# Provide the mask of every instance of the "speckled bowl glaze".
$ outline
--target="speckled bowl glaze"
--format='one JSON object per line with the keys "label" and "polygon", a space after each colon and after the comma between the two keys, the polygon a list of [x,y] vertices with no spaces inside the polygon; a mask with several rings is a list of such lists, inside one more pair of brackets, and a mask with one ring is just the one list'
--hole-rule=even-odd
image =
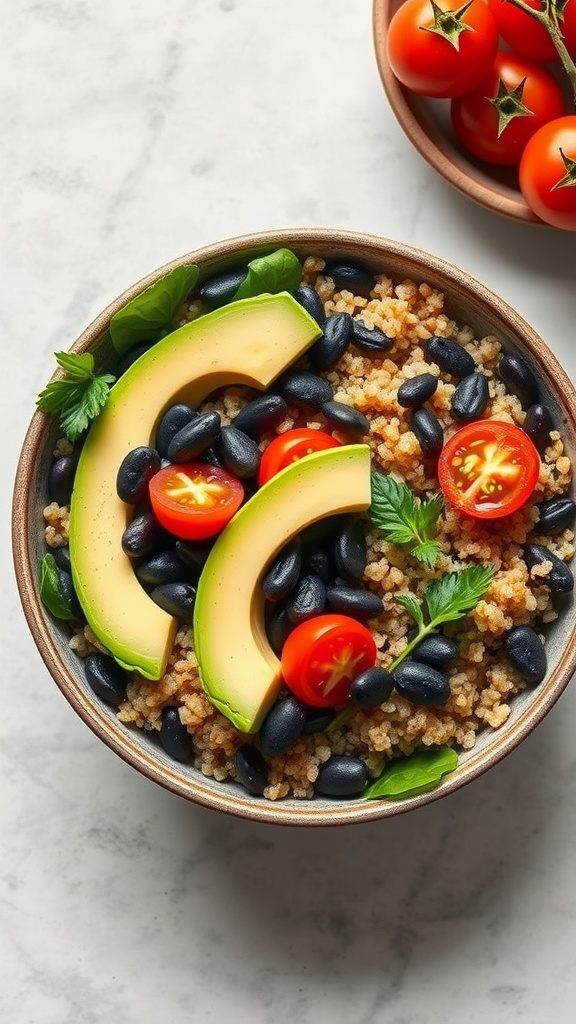
{"label": "speckled bowl glaze", "polygon": [[[398,802],[332,799],[266,801],[249,795],[238,784],[214,782],[193,768],[169,759],[151,734],[127,728],[117,721],[114,710],[100,701],[86,685],[80,659],[68,648],[69,630],[49,617],[39,598],[39,569],[44,550],[42,509],[47,503],[47,477],[58,426],[36,411],[25,438],[16,477],[13,510],[13,544],[15,567],[23,609],[34,639],[49,672],[75,711],[112,750],[150,779],[182,797],[230,815],[279,824],[316,826],[358,823],[405,813],[448,795],[482,774],[514,749],[546,715],[567,684],[576,666],[576,616],[573,601],[566,599],[561,617],[549,629],[547,643],[549,673],[541,685],[514,698],[511,716],[500,730],[481,733],[474,749],[462,754],[458,768],[431,792]],[[202,277],[286,245],[302,257],[313,253],[326,258],[343,257],[363,262],[376,272],[385,272],[398,281],[407,277],[426,282],[445,293],[447,315],[471,326],[478,336],[496,334],[507,351],[517,351],[527,358],[541,381],[543,399],[548,402],[572,460],[576,461],[576,394],[570,381],[549,348],[521,317],[489,289],[459,269],[438,258],[398,242],[373,236],[333,230],[314,229],[273,231],[226,240],[188,254],[160,268],[125,291],[95,319],[72,346],[73,351],[93,350],[101,361],[110,345],[107,329],[111,316],[133,297],[177,264],[195,262],[201,267]]]}
{"label": "speckled bowl glaze", "polygon": [[496,166],[474,159],[459,143],[452,128],[448,100],[434,100],[412,93],[397,80],[389,65],[386,50],[387,29],[391,19],[404,0],[373,0],[373,37],[377,64],[382,83],[393,112],[408,139],[430,166],[463,195],[485,208],[519,222],[542,226],[544,222],[531,211],[524,200],[518,186],[517,174],[514,168]]}

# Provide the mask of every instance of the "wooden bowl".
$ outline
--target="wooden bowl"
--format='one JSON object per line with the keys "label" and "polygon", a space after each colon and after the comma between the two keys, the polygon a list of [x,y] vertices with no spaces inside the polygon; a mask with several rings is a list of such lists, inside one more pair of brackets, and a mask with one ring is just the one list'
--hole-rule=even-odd
{"label": "wooden bowl", "polygon": [[373,35],[377,63],[382,83],[392,109],[401,127],[410,141],[429,165],[462,194],[487,209],[516,221],[544,227],[544,222],[531,211],[519,190],[516,169],[488,164],[469,155],[459,143],[452,128],[448,100],[436,100],[417,95],[404,87],[393,74],[387,59],[386,42],[388,28],[391,18],[404,0],[373,0]]}
{"label": "wooden bowl", "polygon": [[[453,792],[483,773],[516,747],[546,715],[570,679],[576,665],[576,612],[568,598],[559,619],[547,630],[548,674],[542,685],[517,695],[508,721],[499,730],[482,732],[474,749],[462,754],[458,768],[434,790],[400,802],[330,799],[266,801],[250,795],[234,783],[217,783],[190,766],[171,760],[150,733],[120,724],[113,709],[97,698],[86,683],[79,658],[69,649],[69,629],[48,615],[39,597],[39,568],[45,550],[42,510],[48,502],[47,477],[58,428],[47,416],[35,412],[24,441],[16,477],[13,506],[13,547],[16,573],[23,609],[38,650],[55,682],[78,715],[112,750],[150,779],[186,799],[226,813],[276,824],[318,826],[364,822],[407,812]],[[568,456],[576,463],[576,392],[567,376],[543,341],[515,311],[478,281],[443,260],[398,242],[373,236],[326,229],[272,231],[223,241],[186,255],[158,269],[125,291],[94,320],[71,347],[76,351],[103,352],[108,342],[106,334],[111,316],[128,301],[174,266],[185,263],[198,263],[204,277],[237,263],[241,265],[257,254],[286,245],[301,257],[314,254],[327,258],[342,257],[363,262],[375,272],[384,271],[397,281],[407,278],[426,282],[445,293],[447,315],[471,326],[478,337],[496,335],[506,350],[521,352],[540,378],[542,394],[563,434]]]}

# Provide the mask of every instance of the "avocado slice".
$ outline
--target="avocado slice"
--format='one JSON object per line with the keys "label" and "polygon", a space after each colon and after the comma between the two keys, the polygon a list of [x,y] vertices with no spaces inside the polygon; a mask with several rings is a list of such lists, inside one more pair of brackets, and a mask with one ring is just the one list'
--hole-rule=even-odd
{"label": "avocado slice", "polygon": [[153,442],[156,424],[167,407],[180,400],[196,406],[214,389],[231,384],[244,384],[263,389],[300,356],[321,333],[319,326],[287,292],[236,301],[177,329],[137,360],[113,386],[107,404],[89,431],[78,463],[71,502],[69,539],[74,586],[87,620],[97,637],[121,665],[154,680],[163,675],[178,623],[150,599],[136,578],[132,564],[121,548],[121,536],[132,515],[132,509],[116,496],[116,474],[125,455],[135,447]]}
{"label": "avocado slice", "polygon": [[197,591],[194,616],[194,645],[204,689],[215,706],[242,732],[256,732],[278,693],[281,683],[280,662],[270,647],[264,628],[264,600],[260,582],[268,563],[287,542],[311,523],[334,514],[366,510],[371,503],[370,450],[367,445],[358,444],[324,450],[304,457],[280,472],[264,485],[237,513],[217,540],[203,568]]}

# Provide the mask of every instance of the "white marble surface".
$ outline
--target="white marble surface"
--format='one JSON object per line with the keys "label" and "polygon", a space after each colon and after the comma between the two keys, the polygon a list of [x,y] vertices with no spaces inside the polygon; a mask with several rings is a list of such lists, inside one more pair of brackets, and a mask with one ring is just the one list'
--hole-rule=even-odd
{"label": "white marble surface", "polygon": [[474,207],[439,180],[407,143],[391,114],[379,84],[372,51],[370,0],[294,0],[282,4],[264,0],[103,0],[4,0],[2,7],[2,356],[5,375],[2,402],[4,540],[1,577],[2,685],[6,707],[0,743],[1,827],[0,1018],[8,1024],[130,1024],[234,1021],[283,1024],[395,1024],[571,1021],[576,1000],[576,759],[576,689],[572,685],[538,731],[504,763],[469,788],[414,815],[352,829],[288,831],[232,820],[181,801],[142,778],[97,740],[65,702],[41,663],[19,609],[9,551],[8,527],[12,480],[18,451],[35,396],[52,371],[54,349],[65,347],[112,297],[148,270],[203,243],[251,230],[282,226],[329,225],[375,232],[409,242],[454,261],[496,290],[532,323],[574,374],[575,236],[508,223]]}

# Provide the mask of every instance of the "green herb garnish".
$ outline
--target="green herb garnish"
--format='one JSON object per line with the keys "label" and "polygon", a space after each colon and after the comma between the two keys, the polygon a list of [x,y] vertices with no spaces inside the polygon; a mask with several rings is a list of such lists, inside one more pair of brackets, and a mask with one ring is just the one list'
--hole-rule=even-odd
{"label": "green herb garnish", "polygon": [[94,357],[89,353],[71,353],[61,352],[55,354],[57,363],[65,373],[63,377],[50,382],[38,397],[36,404],[42,412],[59,415],[61,430],[70,441],[75,441],[86,428],[91,420],[98,416],[108,399],[110,386],[116,378],[108,374],[96,375],[94,371]]}
{"label": "green herb garnish", "polygon": [[300,285],[302,270],[300,262],[293,252],[285,248],[281,248],[266,256],[256,258],[248,263],[246,276],[233,296],[233,300],[248,298],[265,293],[275,294],[281,291],[295,292]]}
{"label": "green herb garnish", "polygon": [[453,771],[458,765],[458,754],[450,747],[444,746],[434,750],[422,751],[391,761],[380,777],[370,784],[364,791],[363,796],[368,799],[386,798],[393,799],[402,799],[426,792],[436,787],[444,775]]}
{"label": "green herb garnish", "polygon": [[197,282],[199,275],[199,268],[195,265],[183,265],[175,268],[147,288],[111,317],[109,330],[114,348],[118,354],[122,355],[136,344],[147,341],[154,342],[174,330],[173,317],[186,297]]}
{"label": "green herb garnish", "polygon": [[384,535],[389,542],[407,546],[411,555],[424,563],[430,568],[434,567],[440,548],[439,543],[433,539],[443,504],[442,495],[437,495],[427,500],[420,500],[404,482],[379,473],[373,473],[371,479],[372,502],[368,513],[371,521]]}
{"label": "green herb garnish", "polygon": [[70,608],[62,589],[57,565],[54,556],[50,553],[46,553],[41,564],[40,587],[40,598],[45,607],[56,619],[73,620],[75,617]]}

